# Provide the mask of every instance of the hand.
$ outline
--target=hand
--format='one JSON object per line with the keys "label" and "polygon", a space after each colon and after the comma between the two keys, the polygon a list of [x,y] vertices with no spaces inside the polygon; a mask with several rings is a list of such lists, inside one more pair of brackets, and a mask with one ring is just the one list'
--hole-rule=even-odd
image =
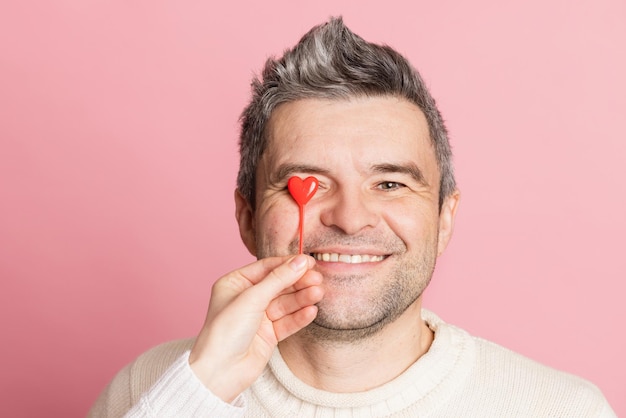
{"label": "hand", "polygon": [[315,260],[306,254],[286,257],[272,257],[259,260],[221,278],[214,284],[205,323],[192,349],[189,360],[192,370],[210,391],[226,402],[230,402],[251,385],[262,372],[278,342],[297,332],[313,321],[317,313],[316,303],[322,299],[321,274],[310,269],[315,265]]}

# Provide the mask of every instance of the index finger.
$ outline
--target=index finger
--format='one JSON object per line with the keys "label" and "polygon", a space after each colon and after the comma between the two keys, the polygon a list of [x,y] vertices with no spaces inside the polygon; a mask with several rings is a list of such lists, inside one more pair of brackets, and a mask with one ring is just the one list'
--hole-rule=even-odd
{"label": "index finger", "polygon": [[224,278],[228,277],[232,279],[239,279],[245,281],[248,285],[247,287],[258,284],[262,280],[273,270],[293,256],[292,254],[288,256],[278,256],[263,258],[255,261],[245,266],[231,272],[224,276]]}
{"label": "index finger", "polygon": [[311,257],[307,255],[297,255],[290,258],[270,271],[263,280],[260,280],[246,292],[243,293],[239,296],[247,301],[245,302],[251,306],[264,311],[272,300],[287,289],[293,286],[298,280],[302,278],[309,269],[315,264],[315,260]]}

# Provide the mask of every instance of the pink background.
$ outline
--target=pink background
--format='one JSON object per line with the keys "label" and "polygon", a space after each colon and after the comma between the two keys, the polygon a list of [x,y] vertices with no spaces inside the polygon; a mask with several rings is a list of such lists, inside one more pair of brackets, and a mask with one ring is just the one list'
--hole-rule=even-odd
{"label": "pink background", "polygon": [[150,1],[5,1],[0,8],[0,311],[1,344],[0,411],[1,416],[82,416],[117,370],[147,348],[166,340],[195,335],[203,321],[211,284],[217,277],[252,260],[237,237],[232,198],[237,160],[237,119],[249,95],[249,81],[268,55],[281,53],[311,27],[332,15],[343,14],[347,24],[366,39],[390,44],[409,57],[426,78],[449,124],[463,199],[452,244],[441,260],[424,302],[446,320],[545,363],[592,380],[602,389],[618,415],[626,415],[625,306],[626,168],[626,3],[622,0],[500,2],[496,0],[449,2],[276,1],[268,2]]}

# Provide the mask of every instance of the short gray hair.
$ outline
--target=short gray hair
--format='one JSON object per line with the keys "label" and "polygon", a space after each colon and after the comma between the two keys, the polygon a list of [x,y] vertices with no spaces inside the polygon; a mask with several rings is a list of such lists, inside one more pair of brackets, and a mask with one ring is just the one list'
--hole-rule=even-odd
{"label": "short gray hair", "polygon": [[241,115],[240,152],[240,164],[236,186],[249,203],[255,209],[256,175],[258,163],[267,146],[266,126],[275,108],[281,104],[307,98],[332,99],[343,99],[366,96],[391,96],[403,98],[418,106],[426,117],[441,176],[440,181],[439,206],[456,189],[447,130],[440,113],[421,76],[402,55],[388,46],[369,43],[348,29],[341,18],[332,18],[326,23],[313,28],[291,49],[286,50],[280,59],[271,58],[267,60],[260,78],[255,78],[252,83],[252,99]]}

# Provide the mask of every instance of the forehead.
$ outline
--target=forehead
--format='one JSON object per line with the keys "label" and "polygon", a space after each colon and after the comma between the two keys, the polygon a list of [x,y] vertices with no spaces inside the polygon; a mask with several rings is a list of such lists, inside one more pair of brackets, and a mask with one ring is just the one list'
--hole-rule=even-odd
{"label": "forehead", "polygon": [[414,104],[404,99],[390,96],[362,97],[343,100],[311,99],[300,100],[283,104],[274,110],[267,127],[268,144],[261,163],[267,171],[271,171],[282,164],[291,163],[315,164],[335,169],[347,165],[354,168],[361,169],[369,164],[408,162],[416,163],[423,171],[437,171],[435,156],[426,119],[422,111]]}

